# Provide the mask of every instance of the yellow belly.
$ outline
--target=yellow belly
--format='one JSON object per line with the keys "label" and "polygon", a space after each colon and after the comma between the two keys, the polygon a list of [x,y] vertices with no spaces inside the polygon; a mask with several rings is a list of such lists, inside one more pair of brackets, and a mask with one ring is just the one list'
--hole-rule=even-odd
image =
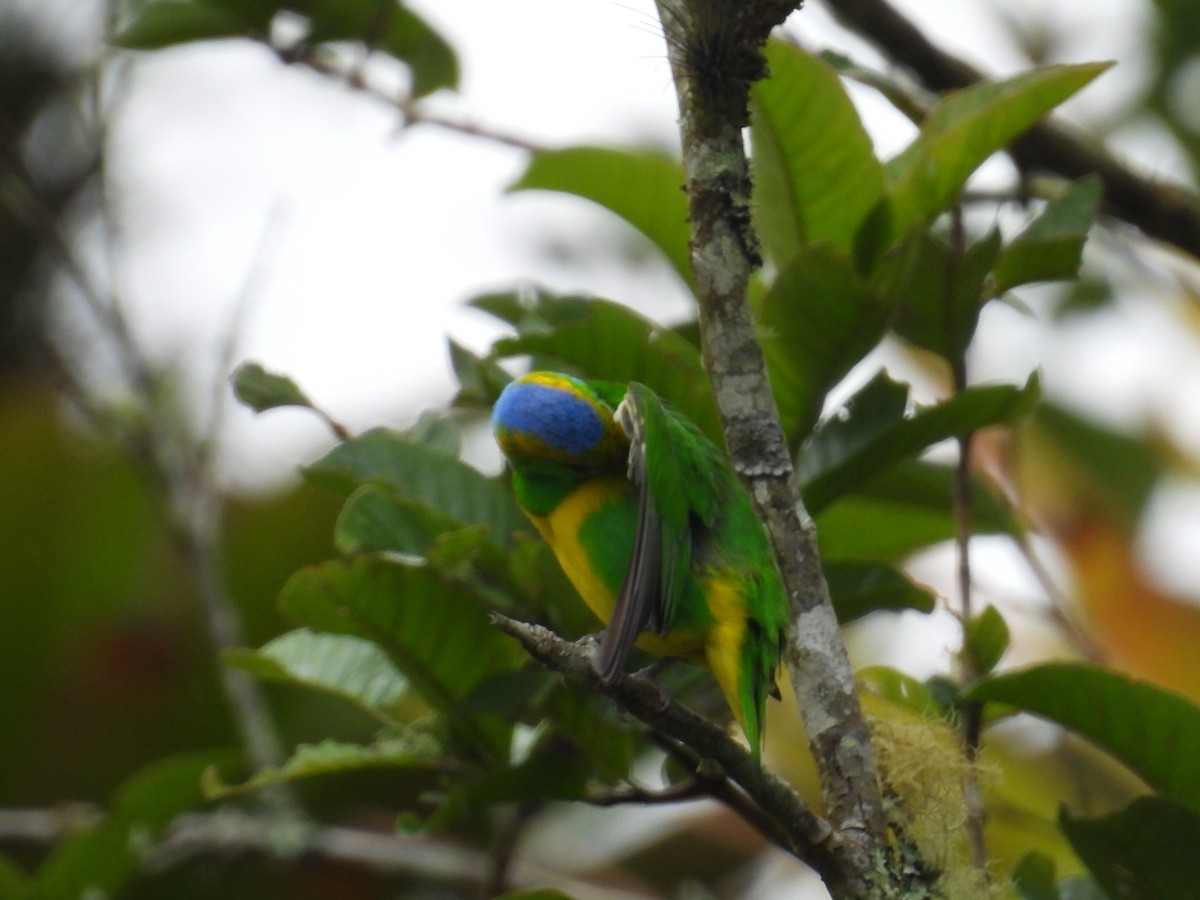
{"label": "yellow belly", "polygon": [[[530,516],[531,521],[551,548],[568,578],[587,605],[600,620],[607,624],[611,618],[616,604],[616,596],[593,566],[588,552],[579,540],[580,527],[596,510],[615,501],[630,489],[629,482],[622,476],[614,475],[585,482],[564,499],[551,513],[543,517]],[[664,637],[644,633],[636,642],[638,647],[656,656],[680,658],[704,664],[704,636],[696,633],[675,631]]]}

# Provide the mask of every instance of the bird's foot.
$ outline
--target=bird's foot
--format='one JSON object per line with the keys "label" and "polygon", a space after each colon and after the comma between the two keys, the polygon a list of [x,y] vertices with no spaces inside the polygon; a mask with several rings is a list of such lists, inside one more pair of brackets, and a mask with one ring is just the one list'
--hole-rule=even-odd
{"label": "bird's foot", "polygon": [[657,707],[660,712],[665,711],[670,704],[672,698],[670,692],[658,680],[658,676],[675,661],[671,659],[660,659],[638,671],[632,676],[646,683],[655,689],[657,696]]}
{"label": "bird's foot", "polygon": [[594,667],[596,666],[600,644],[600,634],[592,633],[594,634],[586,634],[579,638],[574,642],[574,646],[581,650]]}

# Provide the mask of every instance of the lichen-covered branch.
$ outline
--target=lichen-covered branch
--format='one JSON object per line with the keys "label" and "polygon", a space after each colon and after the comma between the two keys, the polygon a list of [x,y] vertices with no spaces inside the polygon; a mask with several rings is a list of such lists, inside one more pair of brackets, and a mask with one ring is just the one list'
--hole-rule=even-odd
{"label": "lichen-covered branch", "polygon": [[854,860],[846,882],[828,884],[834,896],[858,896],[869,885],[872,869],[886,854],[886,825],[869,736],[859,703],[852,670],[820,566],[814,526],[803,505],[746,299],[750,273],[760,262],[750,220],[751,185],[743,138],[751,83],[766,74],[760,51],[772,27],[781,22],[796,4],[723,0],[659,0],[659,6],[680,105],[680,130],[691,226],[691,259],[697,290],[705,366],[712,380],[730,456],[769,531],[791,603],[792,624],[785,656],[819,771],[830,819]]}
{"label": "lichen-covered branch", "polygon": [[[853,864],[850,845],[835,833],[830,823],[813,812],[786,782],[757,765],[749,752],[717,725],[674,701],[652,682],[635,676],[622,676],[610,685],[602,681],[585,646],[563,640],[545,627],[519,622],[494,613],[491,620],[503,631],[518,640],[533,659],[592,691],[605,694],[624,710],[663,735],[689,748],[701,759],[718,765],[723,779],[737,786],[773,823],[771,836],[786,836],[786,848],[812,866],[828,882],[840,882]],[[707,770],[703,775],[706,780],[716,779],[716,773]]]}

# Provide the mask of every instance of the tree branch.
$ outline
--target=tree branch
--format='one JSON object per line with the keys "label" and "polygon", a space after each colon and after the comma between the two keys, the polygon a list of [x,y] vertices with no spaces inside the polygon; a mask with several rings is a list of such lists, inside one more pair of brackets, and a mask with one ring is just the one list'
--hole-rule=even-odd
{"label": "tree branch", "polygon": [[[757,765],[749,752],[715,724],[674,701],[652,682],[635,676],[623,676],[610,685],[603,682],[594,667],[588,650],[582,645],[565,641],[544,627],[519,622],[493,612],[492,621],[503,631],[518,640],[529,654],[540,663],[592,691],[605,694],[621,708],[671,740],[687,746],[700,758],[700,777],[714,782],[718,779],[734,784],[773,822],[769,836],[774,840],[782,839],[784,848],[812,866],[827,882],[840,883],[855,864],[849,854],[852,849],[827,821],[814,813],[785,781]],[[756,816],[751,823],[762,827]],[[722,771],[714,772],[713,763]]]}
{"label": "tree branch", "polygon": [[[1144,233],[1200,259],[1200,198],[1179,186],[1158,182],[1132,171],[1100,147],[1089,144],[1060,125],[1048,122],[1036,125],[1010,146],[1009,153],[1024,176],[1038,170],[1050,171],[1072,180],[1094,172],[1104,184],[1104,211],[1141,229]],[[831,10],[847,27],[865,37],[895,61],[912,71],[929,89],[939,92],[966,87],[984,79],[983,73],[933,44],[916,26],[884,0],[824,0]]]}
{"label": "tree branch", "polygon": [[760,50],[773,26],[781,23],[794,5],[775,2],[735,3],[724,0],[658,0],[680,105],[680,129],[692,234],[691,261],[697,289],[705,366],[712,381],[730,456],[769,532],[791,604],[791,620],[785,656],[818,769],[830,818],[848,853],[850,863],[825,882],[834,896],[859,896],[869,887],[874,869],[889,855],[884,814],[867,726],[860,708],[853,673],[820,565],[815,530],[802,501],[747,302],[747,286],[751,272],[760,262],[750,222],[751,186],[742,130],[748,123],[749,85],[766,73]]}
{"label": "tree branch", "polygon": [[[423,836],[409,836],[341,826],[314,826],[294,835],[295,821],[225,809],[207,813],[188,813],[176,818],[160,841],[149,847],[143,861],[146,871],[163,871],[188,860],[250,855],[291,865],[301,858],[352,867],[379,877],[403,876],[431,881],[484,886],[490,861],[486,852]],[[0,810],[0,846],[51,845],[100,825],[105,813],[91,804],[66,804],[53,808]],[[551,886],[584,897],[593,886],[539,865],[516,859],[508,876],[512,885],[527,888]],[[613,889],[611,896],[631,900],[643,898],[645,894]],[[287,835],[280,835],[279,828],[290,829]]]}

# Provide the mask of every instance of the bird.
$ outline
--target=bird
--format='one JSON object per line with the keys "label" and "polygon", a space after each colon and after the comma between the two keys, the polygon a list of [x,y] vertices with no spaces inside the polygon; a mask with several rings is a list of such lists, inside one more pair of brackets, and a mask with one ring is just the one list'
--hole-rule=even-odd
{"label": "bird", "polygon": [[758,519],[750,497],[721,451],[693,422],[643,384],[585,380],[557,372],[535,371],[514,379],[503,390],[493,406],[492,430],[511,471],[516,499],[585,603],[604,624],[592,662],[603,683],[612,684],[623,671],[633,645],[659,657],[705,665],[711,670],[757,762],[763,737],[766,696],[778,696],[776,684],[788,614],[787,600],[766,531]]}

